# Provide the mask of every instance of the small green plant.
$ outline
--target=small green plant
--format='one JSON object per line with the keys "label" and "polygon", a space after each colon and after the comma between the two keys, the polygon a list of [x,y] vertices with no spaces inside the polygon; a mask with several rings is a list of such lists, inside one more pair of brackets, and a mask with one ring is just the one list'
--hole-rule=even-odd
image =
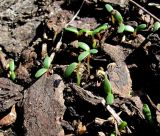
{"label": "small green plant", "polygon": [[159,23],[158,21],[154,23],[153,28],[152,27],[153,32],[157,31],[160,27],[160,21]]}
{"label": "small green plant", "polygon": [[143,104],[143,113],[145,117],[146,120],[151,124],[153,124],[153,120],[150,108],[149,107],[147,104]]}
{"label": "small green plant", "polygon": [[79,42],[78,45],[78,47],[84,50],[78,57],[78,61],[80,62],[86,58],[87,58],[87,65],[89,76],[90,74],[90,60],[91,54],[95,54],[99,51],[96,49],[90,49],[90,48],[87,44],[83,42]]}
{"label": "small green plant", "polygon": [[110,105],[111,104],[113,104],[114,100],[114,96],[112,92],[112,87],[110,81],[109,81],[107,76],[103,69],[104,68],[100,68],[97,73],[97,75],[100,75],[103,79],[103,87],[105,92],[107,96],[106,97],[106,103]]}
{"label": "small green plant", "polygon": [[89,35],[92,39],[92,47],[95,48],[96,48],[96,41],[95,36],[102,32],[103,31],[107,30],[108,29],[108,25],[109,24],[105,23],[92,30],[86,29],[82,29],[78,30],[77,28],[73,27],[71,27],[65,28],[65,31],[71,32],[75,34],[79,37],[79,36],[83,36],[88,37]]}
{"label": "small green plant", "polygon": [[80,69],[80,65],[81,65],[79,61],[79,63],[75,62],[72,63],[66,68],[65,73],[65,77],[67,77],[71,76],[71,74],[75,71],[76,71],[77,81],[77,85],[80,85],[81,79],[81,75],[79,69]]}
{"label": "small green plant", "polygon": [[123,18],[120,12],[114,9],[113,8],[110,4],[106,4],[105,6],[106,10],[111,14],[112,21],[114,25],[116,19],[116,21],[117,21],[119,25],[123,23]]}
{"label": "small green plant", "polygon": [[13,79],[13,82],[16,78],[15,69],[15,65],[14,60],[11,59],[9,63],[9,75],[12,81]]}
{"label": "small green plant", "polygon": [[134,31],[133,34],[135,36],[138,34],[136,33],[143,30],[148,26],[145,24],[141,24],[137,26]]}
{"label": "small green plant", "polygon": [[46,56],[43,63],[43,67],[36,72],[35,77],[38,78],[42,76],[42,75],[48,71],[51,65],[52,60],[51,57],[47,56]]}
{"label": "small green plant", "polygon": [[118,128],[120,132],[126,128],[127,126],[127,122],[126,121],[122,121],[118,126]]}

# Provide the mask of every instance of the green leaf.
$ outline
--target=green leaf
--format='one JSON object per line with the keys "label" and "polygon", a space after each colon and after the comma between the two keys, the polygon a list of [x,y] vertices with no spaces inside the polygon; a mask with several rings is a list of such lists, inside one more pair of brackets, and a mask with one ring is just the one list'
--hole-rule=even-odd
{"label": "green leaf", "polygon": [[144,30],[147,26],[146,24],[141,24],[137,26],[135,30],[136,31],[140,31]]}
{"label": "green leaf", "polygon": [[122,23],[121,23],[118,28],[117,33],[123,33],[125,29],[125,25]]}
{"label": "green leaf", "polygon": [[78,63],[74,62],[70,64],[67,68],[65,72],[65,77],[67,77],[71,76],[71,75],[73,72],[77,67]]}
{"label": "green leaf", "polygon": [[126,121],[122,121],[118,127],[119,131],[120,131],[124,130],[127,126],[127,122]]}
{"label": "green leaf", "polygon": [[90,49],[90,48],[86,43],[82,42],[78,42],[78,47],[79,47],[84,50],[87,51],[91,50]]}
{"label": "green leaf", "polygon": [[80,62],[86,58],[90,53],[89,51],[85,51],[81,53],[78,57],[78,61]]}
{"label": "green leaf", "polygon": [[14,71],[10,71],[10,77],[13,82],[16,78],[16,75]]}
{"label": "green leaf", "polygon": [[97,49],[91,49],[90,52],[91,54],[95,54],[99,52],[98,51]]}
{"label": "green leaf", "polygon": [[107,94],[106,101],[107,104],[109,105],[113,104],[114,100],[114,97],[112,93],[108,93],[110,94]]}
{"label": "green leaf", "polygon": [[79,32],[77,28],[73,27],[68,27],[70,28],[65,28],[65,30],[76,34],[78,35]]}
{"label": "green leaf", "polygon": [[113,11],[113,8],[110,4],[106,4],[105,7],[106,9],[109,13]]}
{"label": "green leaf", "polygon": [[110,82],[105,74],[104,83],[104,90],[106,94],[108,94],[112,92],[112,88]]}
{"label": "green leaf", "polygon": [[95,29],[93,31],[93,35],[94,35],[101,32],[102,31],[106,30],[107,28],[108,30],[108,24],[106,22],[105,24],[101,25]]}
{"label": "green leaf", "polygon": [[79,31],[79,35],[81,35],[85,33],[85,36],[92,36],[93,35],[93,31],[92,31],[88,29],[82,29]]}
{"label": "green leaf", "polygon": [[147,104],[143,104],[143,113],[145,117],[145,118],[148,122],[152,124],[153,122],[152,116],[149,106]]}
{"label": "green leaf", "polygon": [[9,65],[9,69],[10,71],[14,71],[15,69],[15,67],[14,60],[10,60]]}
{"label": "green leaf", "polygon": [[50,57],[46,56],[43,63],[44,67],[44,68],[49,69],[49,68],[51,65],[52,60],[51,59]]}
{"label": "green leaf", "polygon": [[119,11],[116,10],[113,14],[114,18],[116,19],[119,24],[120,24],[124,21],[123,20],[122,16]]}
{"label": "green leaf", "polygon": [[153,32],[157,31],[160,27],[160,22],[155,22],[153,26]]}
{"label": "green leaf", "polygon": [[130,32],[134,32],[134,28],[133,27],[129,25],[125,25],[125,27],[124,31]]}
{"label": "green leaf", "polygon": [[38,78],[48,71],[48,69],[44,68],[39,69],[36,73],[35,76],[37,78]]}

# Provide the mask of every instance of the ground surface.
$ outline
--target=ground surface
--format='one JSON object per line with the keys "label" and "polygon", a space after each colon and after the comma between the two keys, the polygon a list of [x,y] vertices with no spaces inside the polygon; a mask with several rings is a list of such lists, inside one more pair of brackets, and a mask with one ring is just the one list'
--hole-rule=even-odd
{"label": "ground surface", "polygon": [[[156,20],[132,2],[104,0],[88,0],[84,1],[80,0],[18,0],[0,0],[0,77],[0,136],[61,136],[66,135],[70,136],[74,135],[95,136],[111,135],[111,133],[115,135],[133,135],[138,136],[143,135],[147,136],[152,135],[156,136],[160,135],[160,123],[158,107],[159,100],[160,64],[160,40],[159,35],[160,31],[153,32],[152,27]],[[76,71],[78,67],[68,79],[64,76],[67,66],[73,62],[77,62],[79,54],[84,50],[77,49],[78,42],[84,42],[88,44],[92,50],[95,41],[98,53],[90,56],[90,73],[87,69],[87,61],[83,60],[80,67],[81,82],[79,86],[76,83]],[[118,11],[122,14],[125,25],[130,25],[134,27],[145,22],[147,26],[145,30],[138,32],[136,36],[129,32],[119,34],[117,31],[118,27],[117,22],[113,23],[111,16],[105,8],[106,3],[111,3],[114,9]],[[112,92],[114,96],[114,101],[109,107],[106,102],[106,95],[103,85],[103,76],[97,72],[100,68],[103,69],[109,80],[112,87]],[[79,30],[85,29],[92,30],[105,23],[108,23],[108,29],[98,32],[94,37],[84,33],[77,35],[73,32],[65,31],[64,27],[73,27]],[[35,74],[39,69],[43,67],[43,61],[46,55],[50,56],[54,56],[52,63],[45,74],[39,78],[35,78]],[[149,6],[148,3],[158,3],[159,1],[144,0],[140,1],[136,0],[139,4],[156,16],[160,17],[158,8]],[[143,112],[143,104],[149,104],[152,115],[153,123],[148,122]],[[10,79],[8,65],[11,59],[15,61],[15,67],[16,79],[13,81]],[[120,130],[119,125],[121,120],[126,121],[128,125],[124,130]]]}

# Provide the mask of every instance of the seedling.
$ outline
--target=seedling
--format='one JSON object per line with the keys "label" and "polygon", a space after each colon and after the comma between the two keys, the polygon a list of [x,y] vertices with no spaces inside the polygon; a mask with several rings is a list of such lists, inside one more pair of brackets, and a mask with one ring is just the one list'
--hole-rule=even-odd
{"label": "seedling", "polygon": [[15,65],[14,60],[11,59],[9,63],[9,75],[12,81],[13,79],[13,82],[16,78],[15,69]]}
{"label": "seedling", "polygon": [[43,63],[43,67],[36,72],[35,77],[38,78],[42,76],[42,75],[48,71],[51,65],[52,60],[51,57],[47,56],[46,56]]}
{"label": "seedling", "polygon": [[119,24],[123,23],[123,18],[120,12],[116,10],[113,10],[111,14],[112,14],[114,18],[118,23]]}
{"label": "seedling", "polygon": [[153,32],[157,31],[160,27],[160,22],[155,22],[152,29],[153,29]]}
{"label": "seedling", "polygon": [[106,97],[106,103],[109,104],[113,104],[114,100],[114,96],[112,92],[112,88],[109,80],[108,79],[108,78],[106,74],[103,69],[102,67],[99,71],[98,69],[97,75],[99,75],[104,79],[103,82],[103,87],[105,92],[107,96]]}
{"label": "seedling", "polygon": [[147,104],[143,104],[143,113],[145,117],[145,118],[151,125],[153,122],[153,120],[151,112],[149,106]]}
{"label": "seedling", "polygon": [[78,44],[78,48],[79,47],[84,50],[78,57],[78,61],[80,62],[86,58],[87,58],[87,65],[89,76],[90,74],[90,60],[91,54],[95,54],[99,51],[96,49],[90,49],[90,48],[87,44],[83,42],[79,42]]}
{"label": "seedling", "polygon": [[136,36],[138,31],[140,31],[144,30],[147,26],[146,24],[141,24],[137,26],[133,33],[134,36]]}
{"label": "seedling", "polygon": [[122,121],[118,126],[118,128],[120,132],[126,128],[127,126],[127,122],[126,121]]}
{"label": "seedling", "polygon": [[113,25],[115,23],[115,19],[118,23],[119,24],[123,23],[123,18],[119,11],[118,11],[114,9],[113,8],[110,4],[106,4],[105,7],[107,11],[111,14],[112,21]]}
{"label": "seedling", "polygon": [[76,69],[77,81],[77,85],[80,85],[81,79],[80,70],[79,72],[80,67],[80,63],[78,63],[74,62],[70,64],[65,71],[65,77],[67,77],[71,76],[71,75]]}

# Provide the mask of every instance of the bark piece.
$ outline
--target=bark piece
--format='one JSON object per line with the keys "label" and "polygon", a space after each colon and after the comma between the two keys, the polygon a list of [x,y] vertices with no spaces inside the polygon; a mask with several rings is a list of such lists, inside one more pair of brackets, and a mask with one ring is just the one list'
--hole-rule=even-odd
{"label": "bark piece", "polygon": [[63,136],[64,134],[63,130],[61,126],[60,120],[61,118],[62,120],[65,109],[63,95],[63,91],[65,86],[60,76],[56,74],[53,75],[48,77],[46,73],[36,82],[29,89],[25,90],[24,95],[24,126],[26,129],[26,136]]}
{"label": "bark piece", "polygon": [[70,86],[78,97],[89,104],[93,105],[91,106],[96,106],[100,104],[101,105],[105,105],[105,100],[101,97],[96,96],[94,95],[90,92],[86,90],[85,90],[82,88],[74,84],[71,84]]}
{"label": "bark piece", "polygon": [[12,81],[6,78],[0,78],[0,112],[3,112],[10,108],[12,106],[16,103],[21,100],[23,96],[21,96],[23,95],[19,92],[23,90],[23,89],[24,88],[19,85],[14,84]]}
{"label": "bark piece", "polygon": [[105,53],[110,56],[110,57],[114,62],[115,63],[110,63],[107,67],[107,71],[109,78],[110,81],[112,86],[112,90],[114,94],[118,94],[120,97],[124,97],[127,98],[131,96],[130,94],[132,89],[132,82],[129,71],[125,62],[125,57],[126,57],[123,51],[123,50],[124,49],[119,46],[115,46],[108,44],[104,44],[104,46],[102,47]]}

